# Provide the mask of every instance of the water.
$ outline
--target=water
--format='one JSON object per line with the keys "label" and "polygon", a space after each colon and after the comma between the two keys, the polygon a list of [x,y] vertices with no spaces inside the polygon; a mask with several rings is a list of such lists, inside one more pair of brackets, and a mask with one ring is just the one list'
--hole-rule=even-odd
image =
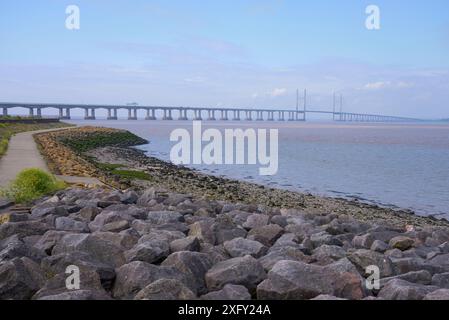
{"label": "water", "polygon": [[[391,207],[414,210],[417,214],[449,218],[449,125],[441,124],[356,124],[272,122],[215,122],[203,122],[204,127],[213,126],[220,129],[229,128],[279,128],[279,170],[275,176],[259,176],[258,171],[259,165],[245,165],[195,166],[208,173],[256,182],[275,187],[335,197],[350,198]],[[99,121],[93,122],[73,121],[78,124],[91,124],[126,129],[152,142],[148,145],[140,147],[151,155],[168,161],[171,147],[174,143],[169,141],[170,132],[174,129],[184,127],[190,130],[192,122],[168,121]]]}

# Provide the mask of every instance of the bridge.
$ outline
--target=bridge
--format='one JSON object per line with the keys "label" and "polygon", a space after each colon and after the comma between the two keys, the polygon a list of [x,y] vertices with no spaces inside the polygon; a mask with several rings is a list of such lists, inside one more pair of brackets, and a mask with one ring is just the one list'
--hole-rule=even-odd
{"label": "bridge", "polygon": [[157,120],[159,114],[159,118],[163,120],[210,120],[208,121],[219,120],[225,121],[228,120],[237,121],[241,120],[252,121],[306,121],[308,114],[327,114],[331,116],[333,121],[348,122],[416,122],[421,120],[412,118],[382,115],[355,113],[339,111],[332,111],[310,110],[305,108],[300,111],[297,106],[295,110],[285,109],[232,108],[189,107],[160,106],[118,105],[71,104],[37,103],[14,103],[10,102],[0,103],[0,108],[3,116],[8,116],[9,109],[16,108],[24,108],[29,110],[29,116],[38,118],[42,117],[42,109],[56,109],[61,120],[67,120],[71,119],[71,110],[78,109],[84,110],[84,120],[96,120],[96,110],[107,110],[107,120],[118,120],[118,110],[123,109],[128,110],[128,120],[138,120],[138,110],[144,110],[146,113],[145,120]]}

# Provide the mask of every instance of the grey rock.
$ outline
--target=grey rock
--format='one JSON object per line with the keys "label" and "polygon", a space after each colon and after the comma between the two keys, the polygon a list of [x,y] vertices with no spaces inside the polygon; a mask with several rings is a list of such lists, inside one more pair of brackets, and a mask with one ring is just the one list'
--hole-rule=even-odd
{"label": "grey rock", "polygon": [[100,231],[107,232],[120,232],[129,229],[130,225],[128,221],[126,220],[121,220],[112,222],[106,224],[101,227]]}
{"label": "grey rock", "polygon": [[373,251],[375,251],[381,253],[385,253],[385,251],[390,247],[386,243],[380,240],[375,240],[372,244],[370,249]]}
{"label": "grey rock", "polygon": [[310,240],[314,248],[317,248],[323,245],[333,245],[342,246],[342,242],[330,234],[324,231],[323,232],[315,233],[310,236]]}
{"label": "grey rock", "polygon": [[167,211],[153,211],[149,212],[147,217],[147,221],[153,224],[160,225],[174,223],[180,222],[184,222],[184,217],[179,212]]}
{"label": "grey rock", "polygon": [[196,299],[196,295],[188,288],[184,284],[178,280],[172,279],[160,279],[150,284],[140,291],[137,294],[134,299],[137,300],[191,300]]}
{"label": "grey rock", "polygon": [[134,204],[137,202],[138,198],[138,194],[132,190],[130,191],[125,192],[119,196],[119,200],[124,204]]}
{"label": "grey rock", "polygon": [[227,284],[221,290],[215,291],[210,292],[200,297],[203,300],[251,300],[251,296],[247,288],[241,285],[237,285]]}
{"label": "grey rock", "polygon": [[281,237],[284,231],[279,225],[274,224],[270,224],[265,226],[251,229],[247,236],[248,239],[257,241],[267,246],[271,246],[275,243],[277,239]]}
{"label": "grey rock", "polygon": [[16,235],[21,238],[34,235],[41,235],[53,228],[49,225],[38,221],[29,220],[31,221],[15,222],[6,223],[0,225],[0,240],[3,240],[11,236]]}
{"label": "grey rock", "polygon": [[271,218],[267,215],[261,214],[253,214],[249,216],[248,217],[246,221],[243,225],[244,228],[247,229],[251,229],[266,226],[268,223],[270,219]]}
{"label": "grey rock", "polygon": [[242,238],[246,237],[247,233],[247,231],[242,228],[238,227],[233,227],[229,228],[229,227],[222,228],[218,226],[215,226],[215,232],[216,244],[222,244],[227,241],[229,241],[236,238]]}
{"label": "grey rock", "polygon": [[346,256],[346,252],[342,247],[336,246],[326,245],[322,245],[314,250],[313,253],[312,257],[315,259],[322,265],[330,264],[345,257]]}
{"label": "grey rock", "polygon": [[40,237],[38,241],[34,244],[34,247],[47,253],[47,255],[51,255],[51,253],[54,247],[59,240],[64,236],[71,233],[70,232],[66,231],[65,231],[50,230]]}
{"label": "grey rock", "polygon": [[42,218],[49,215],[62,216],[67,216],[70,214],[69,213],[65,207],[61,206],[55,206],[55,204],[51,203],[43,203],[32,208],[31,211],[31,217],[34,219]]}
{"label": "grey rock", "polygon": [[78,301],[89,300],[95,300],[99,301],[112,300],[112,299],[107,293],[103,291],[89,290],[75,290],[73,291],[69,291],[53,295],[43,296],[37,300],[45,300],[68,301],[73,300]]}
{"label": "grey rock", "polygon": [[284,228],[288,225],[287,218],[283,216],[279,215],[276,215],[271,218],[271,222],[272,224],[276,224],[283,228]]}
{"label": "grey rock", "polygon": [[138,261],[143,261],[149,263],[156,263],[160,262],[164,259],[169,255],[170,250],[168,242],[159,240],[150,240],[141,242],[139,239],[139,242],[131,249],[125,252],[125,255],[127,262]]}
{"label": "grey rock", "polygon": [[235,238],[231,240],[224,243],[224,248],[229,255],[234,258],[237,257],[242,257],[248,255],[258,258],[266,254],[268,250],[268,248],[259,242],[242,238]]}
{"label": "grey rock", "polygon": [[80,232],[80,233],[85,232],[89,232],[89,229],[87,223],[82,221],[77,221],[71,218],[67,217],[57,217],[55,221],[55,226],[57,230],[61,231],[65,231]]}
{"label": "grey rock", "polygon": [[432,281],[432,276],[428,271],[424,270],[421,270],[417,271],[413,271],[403,274],[391,277],[383,278],[380,279],[380,285],[381,287],[385,286],[388,282],[394,279],[399,279],[407,281],[413,283],[425,285],[430,285]]}
{"label": "grey rock", "polygon": [[45,251],[38,249],[34,247],[30,246],[16,236],[13,236],[9,238],[2,241],[2,245],[0,248],[0,264],[4,261],[11,260],[15,258],[26,257],[34,261],[35,262],[40,263],[43,258],[47,256]]}
{"label": "grey rock", "polygon": [[332,300],[336,301],[341,300],[347,300],[347,299],[335,297],[335,296],[325,294],[321,294],[323,295],[320,295],[312,299],[309,300],[327,300],[332,301]]}
{"label": "grey rock", "polygon": [[279,261],[271,270],[268,275],[268,278],[258,285],[257,290],[257,298],[263,300],[269,299],[282,300],[296,300],[311,299],[323,294],[349,299],[362,299],[364,295],[363,283],[359,274],[348,272],[338,272],[333,270],[332,265],[325,267],[307,264],[295,261]]}
{"label": "grey rock", "polygon": [[369,233],[367,234],[356,236],[352,239],[352,244],[355,248],[362,249],[370,249],[372,245],[375,240],[373,236]]}
{"label": "grey rock", "polygon": [[120,299],[133,299],[137,293],[153,282],[162,279],[175,279],[183,282],[184,277],[176,268],[157,266],[141,261],[135,261],[122,266],[116,270],[116,279],[112,292],[114,297]]}
{"label": "grey rock", "polygon": [[449,300],[449,289],[439,289],[428,294],[422,299],[425,300],[445,300],[445,301]]}
{"label": "grey rock", "polygon": [[399,279],[395,279],[388,282],[379,292],[378,297],[388,300],[421,300],[429,293],[437,290],[439,288],[432,286],[428,286],[417,284],[411,283],[407,281]]}
{"label": "grey rock", "polygon": [[361,274],[366,274],[366,267],[374,265],[379,267],[381,277],[388,277],[393,275],[394,271],[392,262],[389,257],[387,257],[379,253],[372,251],[364,249],[360,249],[353,252],[348,255],[348,259],[358,268]]}
{"label": "grey rock", "polygon": [[274,265],[278,262],[282,260],[300,261],[308,263],[311,262],[311,257],[305,255],[302,251],[300,245],[294,246],[282,246],[272,247],[265,256],[259,258],[259,262],[262,264],[263,268],[267,271],[271,270]]}
{"label": "grey rock", "polygon": [[170,251],[172,252],[187,251],[200,251],[200,242],[197,237],[192,236],[188,236],[188,237],[180,239],[173,240],[170,244]]}
{"label": "grey rock", "polygon": [[437,274],[433,275],[431,283],[432,283],[432,285],[442,288],[449,289],[449,272],[447,272],[445,273]]}
{"label": "grey rock", "polygon": [[94,220],[97,215],[101,213],[101,209],[95,206],[89,206],[83,208],[78,212],[72,215],[73,216],[78,217],[82,219],[87,222],[90,222]]}
{"label": "grey rock", "polygon": [[206,283],[209,290],[218,290],[223,288],[227,284],[244,285],[250,292],[254,292],[257,285],[266,278],[266,274],[261,264],[254,258],[250,256],[246,256],[244,257],[234,258],[220,262],[212,267],[206,274],[205,277]]}
{"label": "grey rock", "polygon": [[186,277],[187,285],[192,291],[198,294],[202,294],[206,292],[206,288],[204,278],[207,271],[212,267],[212,263],[208,255],[203,253],[186,251],[172,253],[169,257],[163,261],[162,266],[172,267],[176,268],[180,272]]}
{"label": "grey rock", "polygon": [[207,219],[209,220],[204,220],[193,223],[195,224],[190,225],[190,230],[188,235],[197,237],[199,240],[215,245],[216,241],[214,221],[213,219]]}
{"label": "grey rock", "polygon": [[21,258],[15,258],[12,260],[0,264],[0,300],[12,299],[17,300],[21,300],[30,299],[37,290],[43,285],[45,280],[42,271],[38,265],[26,257]]}

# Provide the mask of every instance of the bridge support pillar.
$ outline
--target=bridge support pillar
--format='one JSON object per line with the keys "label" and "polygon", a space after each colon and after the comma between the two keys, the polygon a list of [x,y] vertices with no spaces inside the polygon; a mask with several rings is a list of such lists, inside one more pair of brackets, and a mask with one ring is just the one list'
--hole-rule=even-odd
{"label": "bridge support pillar", "polygon": [[274,121],[274,112],[272,111],[268,111],[268,119],[266,120],[270,121]]}
{"label": "bridge support pillar", "polygon": [[228,111],[226,110],[222,110],[224,109],[220,110],[221,112],[221,116],[220,120],[225,121],[229,120],[228,119]]}
{"label": "bridge support pillar", "polygon": [[30,108],[29,109],[29,117],[34,117],[34,108],[32,107]]}
{"label": "bridge support pillar", "polygon": [[202,119],[201,114],[201,110],[194,110],[194,120],[201,121]]}
{"label": "bridge support pillar", "polygon": [[146,120],[156,120],[155,111],[155,109],[151,108],[152,109],[147,109]]}
{"label": "bridge support pillar", "polygon": [[256,121],[263,121],[263,112],[261,111],[257,111],[257,114]]}
{"label": "bridge support pillar", "polygon": [[3,116],[6,117],[8,116],[8,108],[4,107],[3,108]]}
{"label": "bridge support pillar", "polygon": [[37,108],[37,116],[38,118],[42,118],[42,115],[41,108]]}
{"label": "bridge support pillar", "polygon": [[137,120],[137,109],[133,109],[129,108],[128,111],[128,120]]}
{"label": "bridge support pillar", "polygon": [[108,115],[107,120],[118,120],[117,115],[117,109],[113,108],[114,109],[108,109]]}
{"label": "bridge support pillar", "polygon": [[208,112],[208,119],[209,121],[213,121],[217,120],[215,118],[215,110],[209,109]]}
{"label": "bridge support pillar", "polygon": [[252,121],[252,111],[248,110],[249,111],[245,111],[246,117],[246,119],[244,120],[248,121]]}
{"label": "bridge support pillar", "polygon": [[234,114],[233,121],[240,121],[240,111],[238,110],[234,110],[233,113]]}

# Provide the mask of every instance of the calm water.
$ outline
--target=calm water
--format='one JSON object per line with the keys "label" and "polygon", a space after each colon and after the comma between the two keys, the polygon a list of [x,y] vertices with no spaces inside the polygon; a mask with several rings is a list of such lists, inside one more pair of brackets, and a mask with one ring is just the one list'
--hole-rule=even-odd
{"label": "calm water", "polygon": [[[259,165],[234,166],[198,166],[197,168],[209,173],[261,183],[271,186],[337,197],[354,198],[374,203],[400,208],[410,209],[419,214],[449,218],[449,125],[424,124],[341,124],[327,123],[209,122],[203,122],[203,127],[215,126],[219,129],[230,128],[279,128],[279,169],[277,175],[268,177],[258,176]],[[184,127],[190,130],[192,122],[134,121],[103,121],[99,120],[95,122],[73,121],[79,125],[92,124],[126,129],[151,141],[149,145],[140,147],[153,156],[168,160],[171,147],[174,143],[169,141],[170,132],[174,129]]]}

